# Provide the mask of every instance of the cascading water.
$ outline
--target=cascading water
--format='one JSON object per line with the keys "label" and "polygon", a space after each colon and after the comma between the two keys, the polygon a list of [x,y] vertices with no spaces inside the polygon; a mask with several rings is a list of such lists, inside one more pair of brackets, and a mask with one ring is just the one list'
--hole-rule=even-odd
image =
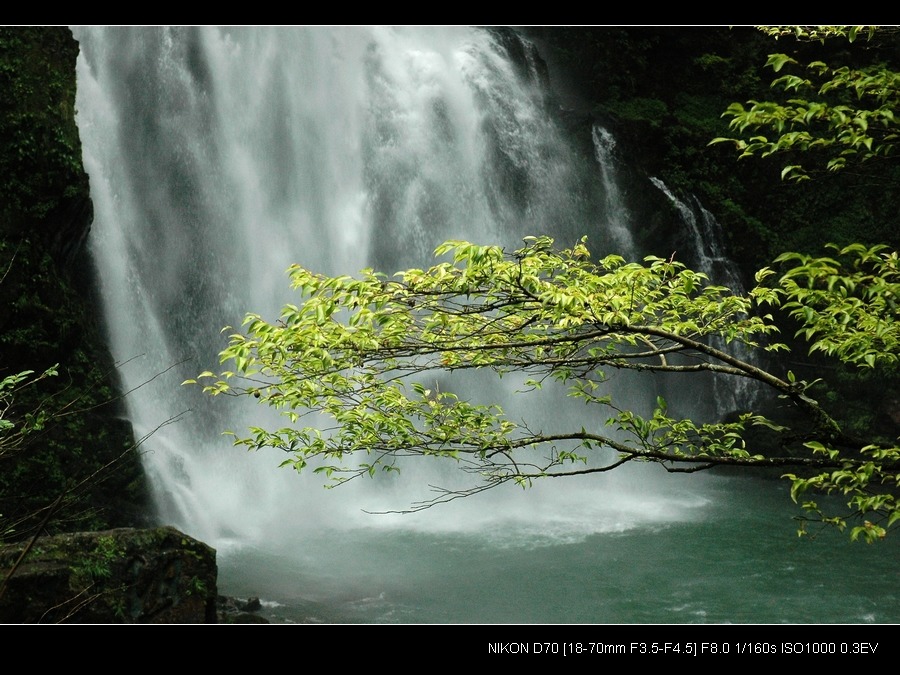
{"label": "cascading water", "polygon": [[662,180],[651,176],[650,181],[670,200],[677,210],[686,229],[684,236],[688,243],[688,249],[685,253],[694,269],[706,273],[713,282],[727,287],[736,293],[743,293],[745,289],[737,264],[726,254],[720,227],[715,218],[695,197],[691,197],[691,203],[687,203],[675,196]]}
{"label": "cascading water", "polygon": [[595,155],[599,167],[606,198],[605,224],[616,250],[624,254],[633,254],[637,251],[631,231],[633,225],[627,205],[617,181],[617,171],[616,142],[611,132],[596,123],[592,128],[592,138]]}
{"label": "cascading water", "polygon": [[[326,492],[318,479],[276,468],[283,456],[254,456],[233,447],[220,432],[273,421],[262,407],[206,397],[179,382],[215,367],[225,325],[237,326],[248,310],[272,317],[292,298],[284,271],[293,262],[327,274],[351,274],[368,265],[386,271],[431,264],[433,247],[451,237],[516,247],[525,235],[550,234],[568,246],[587,233],[594,255],[626,249],[632,240],[617,218],[628,210],[615,203],[613,165],[605,161],[611,137],[594,129],[595,157],[581,155],[556,126],[530,49],[510,31],[456,27],[73,28],[82,49],[78,64],[78,120],[96,213],[90,244],[98,266],[111,345],[129,394],[126,401],[155,491],[159,519],[217,547],[223,592],[253,594],[295,604],[280,620],[453,622],[466,621],[660,621],[619,601],[626,573],[655,554],[639,551],[650,531],[707,518],[717,482],[691,476],[689,489],[679,476],[650,480],[646,471],[487,493],[412,515],[370,515],[364,512],[405,508],[453,467],[412,466],[398,480],[358,482]],[[581,423],[573,406],[559,399],[538,401],[513,412],[534,424]],[[666,609],[692,621],[715,615],[717,600],[692,606],[688,589],[675,591]],[[590,594],[560,578],[560,566],[593,580]],[[626,406],[654,398],[622,380]],[[485,383],[482,398],[506,401],[507,388]],[[553,582],[545,584],[522,567],[527,559]],[[598,536],[625,537],[590,554]],[[505,47],[512,43],[527,57],[517,62]],[[561,545],[575,557],[560,563]],[[525,582],[532,605],[519,600]]]}
{"label": "cascading water", "polygon": [[[746,290],[737,265],[726,253],[720,226],[713,215],[692,195],[687,202],[677,197],[661,179],[650,176],[651,183],[659,189],[675,207],[685,229],[680,238],[685,244],[678,256],[684,257],[691,268],[706,274],[712,283],[724,286],[737,294],[744,294]],[[713,414],[747,409],[754,404],[760,393],[753,380],[713,377],[711,390],[716,404]],[[743,359],[752,362],[752,355],[741,345],[733,345],[729,348]],[[717,347],[728,348],[719,341]]]}
{"label": "cascading water", "polygon": [[[368,264],[386,270],[429,263],[430,251],[445,238],[464,238],[516,246],[526,234],[549,232],[570,243],[610,200],[590,158],[580,158],[560,134],[544,106],[540,85],[518,70],[489,31],[463,29],[418,31],[413,29],[111,29],[80,32],[79,117],[98,215],[91,244],[100,263],[113,346],[119,361],[136,360],[123,369],[130,389],[177,364],[173,373],[138,389],[130,398],[130,413],[141,436],[190,409],[190,416],[155,432],[146,444],[162,517],[208,539],[268,532],[266,520],[285,521],[281,504],[296,504],[297,479],[285,470],[270,478],[272,459],[246,458],[222,449],[221,430],[251,423],[266,411],[211,404],[171,384],[214,365],[222,325],[237,325],[246,310],[272,315],[290,299],[284,270],[293,261],[326,273],[354,273]],[[608,240],[602,229],[590,236]]]}

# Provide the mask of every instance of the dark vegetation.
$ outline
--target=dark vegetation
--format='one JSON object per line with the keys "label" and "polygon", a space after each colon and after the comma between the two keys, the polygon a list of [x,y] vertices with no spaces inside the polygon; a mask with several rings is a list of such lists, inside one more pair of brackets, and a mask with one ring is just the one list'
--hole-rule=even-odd
{"label": "dark vegetation", "polygon": [[[871,161],[837,173],[818,172],[809,181],[793,183],[781,180],[781,169],[788,161],[782,157],[737,159],[734,149],[725,144],[709,146],[711,138],[733,135],[723,114],[732,102],[784,99],[770,85],[776,75],[766,64],[768,54],[781,52],[804,62],[823,60],[833,67],[879,65],[900,71],[900,40],[895,30],[883,30],[871,41],[828,40],[825,44],[782,38],[777,41],[753,27],[595,27],[530,27],[525,30],[540,46],[550,65],[551,77],[564,94],[563,105],[580,108],[610,127],[647,174],[659,176],[672,190],[695,195],[721,225],[730,256],[740,267],[749,287],[754,271],[768,265],[785,250],[825,256],[825,243],[900,246],[896,209],[900,196],[900,160]],[[790,366],[800,378],[810,381],[827,376],[816,397],[831,404],[847,429],[895,440],[900,419],[900,377],[895,367],[861,371],[837,366],[820,356],[806,356],[802,345],[792,350]],[[783,339],[790,343],[798,324],[783,315]],[[659,227],[651,214],[647,219],[647,241],[659,241]],[[653,255],[668,255],[672,251],[652,250]]]}
{"label": "dark vegetation", "polygon": [[14,426],[0,436],[0,541],[20,540],[36,534],[135,525],[145,520],[146,489],[131,427],[121,417],[121,398],[94,291],[93,269],[85,244],[93,216],[88,177],[83,168],[75,111],[77,44],[66,27],[4,27],[0,29],[0,308],[0,380],[28,370],[37,375],[58,364],[55,374],[2,392],[2,418]]}

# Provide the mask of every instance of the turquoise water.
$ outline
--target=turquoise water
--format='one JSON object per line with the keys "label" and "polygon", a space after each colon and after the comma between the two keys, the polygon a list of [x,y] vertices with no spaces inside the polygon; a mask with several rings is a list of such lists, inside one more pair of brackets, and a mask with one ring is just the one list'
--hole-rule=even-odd
{"label": "turquoise water", "polygon": [[309,534],[296,552],[263,553],[250,547],[219,547],[220,593],[242,597],[259,596],[264,604],[262,614],[273,623],[489,624],[887,624],[900,622],[900,536],[875,545],[849,542],[848,537],[830,530],[799,539],[792,516],[798,514],[781,482],[728,478],[703,482],[706,501],[680,522],[642,523],[615,531],[557,536],[551,527],[544,531],[487,526],[477,531],[432,531],[377,527]]}

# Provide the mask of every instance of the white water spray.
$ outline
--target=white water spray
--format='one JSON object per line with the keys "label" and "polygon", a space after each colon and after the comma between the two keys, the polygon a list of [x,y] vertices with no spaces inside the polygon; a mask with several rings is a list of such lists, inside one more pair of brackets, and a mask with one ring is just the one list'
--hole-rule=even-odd
{"label": "white water spray", "polygon": [[614,136],[606,129],[596,124],[592,128],[592,138],[595,154],[599,167],[606,198],[605,222],[616,251],[627,258],[633,256],[637,253],[631,230],[633,225],[631,215],[617,179],[618,172],[617,165],[618,159],[616,155],[617,146]]}
{"label": "white water spray", "polygon": [[[113,352],[129,390],[128,413],[141,437],[161,519],[215,545],[233,541],[271,544],[292,539],[309,528],[397,528],[504,533],[502,537],[577,537],[685,517],[705,499],[679,490],[673,480],[648,490],[646,477],[602,476],[485,495],[404,517],[371,516],[362,512],[403,508],[426,493],[436,468],[423,462],[387,484],[358,483],[325,492],[319,480],[276,467],[284,456],[253,456],[232,447],[221,431],[276,421],[247,401],[212,400],[178,383],[216,365],[223,325],[237,326],[248,310],[272,317],[292,298],[284,271],[293,262],[330,274],[351,274],[370,265],[386,271],[431,264],[431,250],[445,239],[460,238],[517,248],[523,236],[549,233],[568,246],[584,233],[619,250],[631,242],[620,222],[599,223],[597,213],[611,213],[612,167],[575,152],[555,124],[534,69],[514,64],[492,31],[464,28],[108,28],[74,28],[82,49],[78,67],[78,119],[97,215],[89,244],[98,263]],[[540,401],[513,414],[558,422],[577,415],[565,400]],[[505,396],[499,385],[489,396]]]}

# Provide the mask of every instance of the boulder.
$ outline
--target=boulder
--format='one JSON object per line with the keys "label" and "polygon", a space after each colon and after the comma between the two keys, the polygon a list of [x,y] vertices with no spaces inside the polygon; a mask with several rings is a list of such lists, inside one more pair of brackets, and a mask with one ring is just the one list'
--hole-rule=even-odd
{"label": "boulder", "polygon": [[100,623],[104,624],[135,623],[171,624],[217,623],[217,567],[215,549],[171,527],[148,529],[123,528],[94,532],[67,533],[0,547],[0,623]]}

